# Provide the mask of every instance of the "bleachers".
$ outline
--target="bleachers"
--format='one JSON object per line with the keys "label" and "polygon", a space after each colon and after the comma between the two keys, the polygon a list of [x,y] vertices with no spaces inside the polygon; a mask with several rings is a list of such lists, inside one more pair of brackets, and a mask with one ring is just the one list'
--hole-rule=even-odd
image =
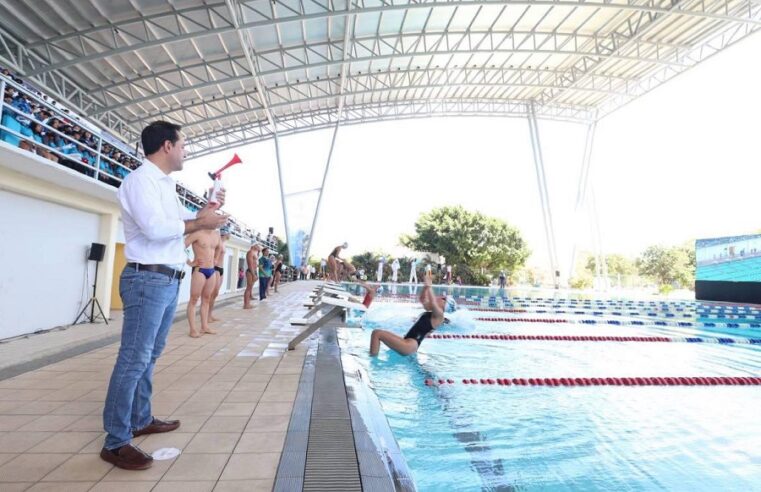
{"label": "bleachers", "polygon": [[[3,97],[0,101],[0,140],[10,145],[39,155],[51,161],[76,171],[92,179],[117,188],[128,174],[142,164],[142,158],[129,145],[53,100],[6,69],[0,67],[0,93]],[[256,241],[277,251],[277,243],[264,238],[252,228],[231,217],[229,228],[234,236],[250,241]],[[179,183],[176,190],[181,203],[191,211],[198,211],[206,204],[206,200]]]}

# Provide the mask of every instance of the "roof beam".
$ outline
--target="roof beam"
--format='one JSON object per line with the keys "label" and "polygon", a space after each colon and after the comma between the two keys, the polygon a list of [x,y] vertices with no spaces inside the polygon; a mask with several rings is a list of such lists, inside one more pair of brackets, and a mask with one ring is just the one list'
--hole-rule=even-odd
{"label": "roof beam", "polygon": [[[171,16],[186,16],[185,12],[180,10],[138,18],[93,28],[82,33],[73,33],[34,43],[34,51],[39,54],[50,53],[47,65],[40,66],[26,75],[39,75],[46,72],[160,45],[181,42],[201,37],[220,34],[236,30],[275,27],[288,23],[351,15],[346,9],[334,10],[332,1],[324,0],[325,4],[313,0],[307,3],[312,11],[316,5],[324,7],[322,11],[305,14],[294,10],[291,15],[279,16],[247,6],[260,19],[238,24],[231,20],[229,25],[191,31],[180,26],[176,32],[168,31],[159,20]],[[710,0],[680,4],[675,8],[659,7],[655,0],[648,0],[644,3],[637,0],[460,0],[412,0],[391,4],[364,6],[366,0],[358,0],[355,15],[440,7],[496,5],[606,9],[626,10],[654,15],[675,15],[760,25],[761,21],[754,13],[759,7],[751,0]],[[114,45],[89,53],[84,47],[98,44],[102,46],[104,36],[94,36],[108,30],[119,29],[120,25],[136,24],[141,23],[145,26],[145,36],[133,36],[135,42],[131,44]],[[158,36],[146,28],[149,23],[160,27],[166,36]],[[63,50],[60,45],[67,42],[67,49]],[[219,4],[202,8],[215,9]],[[57,54],[53,60],[53,53]]]}
{"label": "roof beam", "polygon": [[[596,49],[600,55],[585,56],[576,61],[569,69],[564,79],[564,87],[555,88],[544,90],[537,99],[540,104],[552,103],[584,80],[587,76],[600,70],[606,66],[612,58],[601,56],[607,54],[613,54],[625,52],[628,48],[637,52],[637,44],[642,37],[662,23],[669,16],[665,13],[648,14],[642,13],[635,13],[629,17],[597,44]],[[683,0],[661,0],[661,4],[666,4],[666,8],[675,9]],[[680,51],[676,50],[676,58],[678,59]],[[682,53],[686,52],[683,48]]]}
{"label": "roof beam", "polygon": [[[442,86],[449,84],[467,83],[476,86],[480,82],[490,86],[538,87],[543,88],[558,87],[565,72],[561,70],[530,68],[473,67],[445,68],[433,67],[429,69],[387,70],[365,74],[294,82],[289,86],[271,87],[268,94],[281,101],[291,89],[298,93],[311,93],[321,95],[320,99],[329,100],[335,94],[341,94],[340,83],[344,80],[350,97],[363,89],[376,88],[402,88],[427,82]],[[132,126],[139,127],[151,119],[186,111],[191,118],[205,112],[197,110],[208,105],[224,104],[226,113],[234,111],[226,102],[244,98],[252,98],[258,95],[256,88],[210,101],[198,100],[185,104],[172,106],[155,113],[144,113],[139,117],[128,121]],[[588,79],[583,87],[579,87],[579,91],[609,95],[623,93],[628,79],[611,75],[597,74]],[[317,99],[313,98],[293,99],[293,104]],[[275,109],[283,106],[276,102],[270,105],[270,109]],[[223,112],[218,108],[213,106],[209,112],[214,113]],[[234,101],[233,106],[243,109],[241,105]],[[253,110],[261,108],[248,108]]]}
{"label": "roof beam", "polygon": [[[391,93],[396,91],[434,89],[480,89],[505,86],[498,83],[457,83],[427,84],[422,84],[383,88],[371,88],[346,92],[343,98],[355,98],[363,95]],[[193,131],[194,127],[234,117],[253,114],[251,109],[245,108],[237,111],[221,113],[214,116],[189,121],[187,132],[190,137],[197,133]],[[325,101],[329,103],[335,100],[335,96],[331,94],[307,97],[297,100],[288,100],[270,105],[270,110],[286,109],[296,104],[303,105],[313,103],[324,106]],[[618,96],[623,94],[614,92],[596,91],[607,96]],[[534,87],[543,88],[543,86],[515,84],[511,87]],[[277,116],[279,122],[283,118],[283,114]],[[492,100],[483,97],[483,101]]]}
{"label": "roof beam", "polygon": [[238,0],[226,0],[226,4],[229,10],[232,20],[235,27],[250,70],[248,77],[253,78],[261,107],[270,123],[274,124],[274,120],[270,111],[263,84],[260,77],[257,73],[257,67],[254,58],[253,44],[251,41],[248,31],[244,31],[240,26],[240,6]]}
{"label": "roof beam", "polygon": [[[343,125],[350,125],[391,120],[427,118],[433,116],[526,117],[528,113],[526,101],[489,100],[432,100],[395,101],[354,105],[346,104],[344,111]],[[188,140],[189,158],[195,158],[222,150],[271,139],[273,135],[264,124],[254,124],[226,127]],[[332,127],[336,121],[336,112],[332,109],[317,109],[291,117],[280,117],[278,135],[283,136]],[[593,117],[593,112],[586,108],[563,106],[536,107],[538,118],[580,123],[588,123]]]}
{"label": "roof beam", "polygon": [[[344,71],[353,63],[374,62],[399,58],[432,57],[438,55],[463,54],[540,54],[608,58],[660,65],[680,65],[676,58],[683,47],[677,45],[671,50],[659,49],[657,43],[639,42],[643,53],[654,52],[653,55],[626,56],[613,53],[601,53],[597,44],[589,44],[597,37],[581,34],[525,31],[521,32],[455,31],[440,33],[394,34],[389,36],[352,38],[354,56],[347,59],[348,50],[340,59],[322,56],[314,61],[309,59],[310,53],[316,52],[309,47],[330,45],[328,52],[339,51],[344,47],[336,42],[315,43],[258,51],[255,56],[257,68],[266,63],[273,68],[260,68],[255,76],[258,91],[263,91],[262,77],[279,75],[298,70],[309,70],[340,65]],[[119,97],[119,102],[114,101],[118,94],[109,91],[109,104],[91,113],[98,114],[147,102],[157,99],[203,88],[248,79],[252,74],[243,74],[224,79],[211,80],[185,86],[177,85],[174,89],[149,91],[143,96],[137,98],[133,90]],[[288,59],[303,59],[303,65],[287,65],[281,61]],[[387,47],[396,39],[393,52]],[[288,84],[282,87],[292,87]]]}

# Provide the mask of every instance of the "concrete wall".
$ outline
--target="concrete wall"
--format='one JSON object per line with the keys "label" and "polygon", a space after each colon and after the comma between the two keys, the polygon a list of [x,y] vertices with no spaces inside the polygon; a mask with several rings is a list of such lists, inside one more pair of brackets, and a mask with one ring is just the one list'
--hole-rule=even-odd
{"label": "concrete wall", "polygon": [[[120,273],[114,268],[116,243],[124,243],[124,236],[115,189],[40,157],[0,142],[0,260],[0,339],[72,323],[82,305],[92,294],[94,263],[86,261],[85,254],[91,242],[106,244],[105,259],[100,263],[96,295],[106,315],[110,314],[114,276]],[[233,237],[226,246],[226,273],[221,292],[234,291],[237,281],[237,259],[245,256],[249,243]],[[187,276],[180,290],[180,303],[187,302],[190,284]],[[227,261],[233,266],[230,272]]]}
{"label": "concrete wall", "polygon": [[0,269],[0,339],[72,323],[82,306],[91,297],[95,263],[87,261],[86,256],[91,243],[99,240],[100,216],[96,214],[10,192],[0,190],[0,210],[11,213],[0,213],[0,256],[3,260]]}

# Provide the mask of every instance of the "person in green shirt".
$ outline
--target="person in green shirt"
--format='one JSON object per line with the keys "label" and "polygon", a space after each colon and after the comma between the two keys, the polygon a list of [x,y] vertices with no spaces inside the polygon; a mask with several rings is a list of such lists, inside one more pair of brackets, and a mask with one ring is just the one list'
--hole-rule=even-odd
{"label": "person in green shirt", "polygon": [[269,257],[269,248],[265,247],[262,251],[262,255],[258,261],[259,283],[259,287],[260,301],[266,298],[267,289],[273,272],[273,264]]}

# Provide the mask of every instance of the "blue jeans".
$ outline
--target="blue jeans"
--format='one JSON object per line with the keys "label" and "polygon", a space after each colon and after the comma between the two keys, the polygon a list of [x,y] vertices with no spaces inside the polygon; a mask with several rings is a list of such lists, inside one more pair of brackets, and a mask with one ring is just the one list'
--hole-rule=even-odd
{"label": "blue jeans", "polygon": [[259,279],[259,290],[260,300],[266,299],[267,295],[266,297],[267,290],[269,283],[271,277],[266,277],[260,276]]}
{"label": "blue jeans", "polygon": [[120,349],[110,381],[103,413],[104,430],[108,433],[104,445],[105,449],[115,449],[129,443],[132,438],[132,431],[142,429],[152,422],[151,404],[152,386],[152,375],[155,364],[165,346],[168,333],[173,321],[177,303],[180,281],[160,273],[145,271],[138,272],[128,267],[121,273],[119,289],[124,308],[124,315]]}

